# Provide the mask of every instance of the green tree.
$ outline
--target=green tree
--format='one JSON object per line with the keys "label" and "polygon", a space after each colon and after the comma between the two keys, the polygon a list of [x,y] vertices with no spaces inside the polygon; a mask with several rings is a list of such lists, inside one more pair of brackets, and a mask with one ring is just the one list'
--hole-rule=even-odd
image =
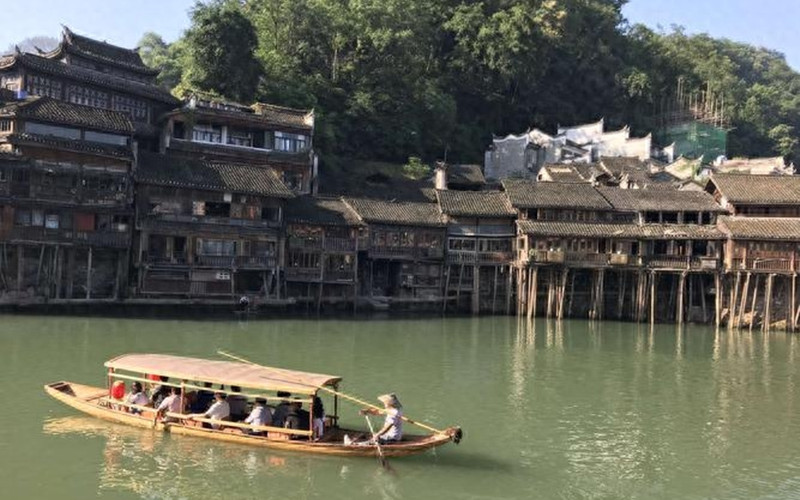
{"label": "green tree", "polygon": [[140,40],[138,45],[139,49],[139,53],[144,63],[151,68],[158,69],[160,72],[157,78],[157,82],[166,88],[171,89],[177,86],[181,82],[184,52],[183,48],[184,42],[181,40],[172,44],[166,44],[161,36],[153,32],[146,32]]}
{"label": "green tree", "polygon": [[233,0],[216,0],[207,4],[197,3],[191,13],[192,25],[185,35],[186,53],[182,84],[189,88],[196,88],[217,93],[228,98],[245,102],[252,101],[262,72],[260,65],[253,54],[258,45],[258,39],[252,23],[242,11],[240,2]]}

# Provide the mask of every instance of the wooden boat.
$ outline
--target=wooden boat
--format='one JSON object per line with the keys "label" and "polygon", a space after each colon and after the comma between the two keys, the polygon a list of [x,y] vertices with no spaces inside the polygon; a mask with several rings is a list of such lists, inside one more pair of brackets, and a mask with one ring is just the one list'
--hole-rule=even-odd
{"label": "wooden boat", "polygon": [[[337,390],[342,377],[295,371],[240,362],[211,360],[156,354],[126,354],[107,361],[104,366],[108,368],[108,384],[105,388],[64,381],[45,384],[45,391],[54,398],[80,411],[102,419],[144,428],[223,441],[260,446],[281,450],[344,456],[375,456],[379,451],[374,444],[357,441],[370,435],[364,429],[345,429],[338,426],[339,399],[344,398],[377,408]],[[292,429],[267,426],[254,426],[238,422],[213,420],[181,413],[166,413],[163,418],[157,417],[153,408],[134,405],[111,397],[113,382],[120,380],[138,381],[151,384],[147,374],[169,377],[169,381],[161,384],[182,388],[182,403],[188,403],[193,391],[208,390],[201,382],[240,388],[242,392],[224,391],[230,396],[265,399],[269,402],[286,401],[286,396],[277,397],[277,391],[289,392],[295,397],[291,399],[311,406],[319,391],[334,394],[333,414],[327,418],[325,431],[319,439],[313,440],[311,430]],[[419,453],[453,441],[460,441],[462,434],[460,428],[455,427],[439,430],[404,417],[405,421],[429,430],[428,434],[412,435],[404,434],[402,441],[380,445],[380,450],[385,457],[403,456]],[[345,444],[345,435],[357,444]],[[259,435],[250,434],[250,430],[259,431]]]}

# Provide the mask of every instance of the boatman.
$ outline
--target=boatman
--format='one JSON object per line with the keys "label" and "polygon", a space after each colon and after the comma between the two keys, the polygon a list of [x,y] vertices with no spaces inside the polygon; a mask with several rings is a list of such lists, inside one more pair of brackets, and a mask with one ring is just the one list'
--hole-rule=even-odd
{"label": "boatman", "polygon": [[361,414],[370,414],[374,415],[385,414],[385,419],[383,427],[374,434],[372,438],[372,442],[377,442],[381,444],[385,444],[400,441],[402,438],[402,406],[394,393],[379,395],[377,399],[384,404],[384,410],[382,411],[373,408],[369,408],[361,410]]}

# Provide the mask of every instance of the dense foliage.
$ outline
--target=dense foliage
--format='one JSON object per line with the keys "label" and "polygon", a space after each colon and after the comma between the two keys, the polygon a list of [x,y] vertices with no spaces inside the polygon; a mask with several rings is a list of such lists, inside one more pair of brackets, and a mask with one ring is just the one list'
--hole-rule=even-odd
{"label": "dense foliage", "polygon": [[656,126],[662,103],[673,97],[679,78],[688,90],[709,90],[722,97],[732,129],[729,147],[731,155],[796,155],[796,131],[800,125],[800,78],[777,52],[702,35],[689,36],[679,29],[660,34],[640,25],[630,26],[620,13],[625,0],[345,0],[216,0],[195,5],[191,26],[182,39],[168,46],[156,35],[148,33],[142,43],[148,64],[164,69],[163,84],[182,89],[198,87],[232,99],[244,101],[260,100],[291,106],[313,108],[317,111],[317,146],[327,154],[404,162],[409,157],[479,163],[492,135],[523,131],[533,125],[551,130],[558,124],[571,124],[605,118],[610,127],[630,123],[635,134],[646,134]]}

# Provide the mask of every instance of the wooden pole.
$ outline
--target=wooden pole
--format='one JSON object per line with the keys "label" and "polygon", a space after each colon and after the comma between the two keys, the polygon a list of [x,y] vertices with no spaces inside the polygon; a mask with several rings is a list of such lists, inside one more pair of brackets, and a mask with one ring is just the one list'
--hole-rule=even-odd
{"label": "wooden pole", "polygon": [[535,316],[536,312],[536,306],[537,302],[536,297],[538,293],[538,266],[534,266],[532,270],[529,270],[528,290],[526,295],[527,299],[526,308],[526,315],[529,320]]}
{"label": "wooden pole", "polygon": [[472,283],[473,292],[471,298],[471,313],[475,315],[479,314],[480,310],[480,267],[476,264],[473,268],[473,285]]}
{"label": "wooden pole", "polygon": [[650,276],[650,322],[651,326],[654,325],[655,319],[655,309],[656,287],[656,276],[657,276],[655,271],[651,271]]}
{"label": "wooden pole", "polygon": [[753,296],[751,306],[751,313],[749,328],[749,332],[752,332],[755,323],[756,313],[757,299],[760,279],[760,275],[756,275],[756,280],[754,286]]}
{"label": "wooden pole", "polygon": [[23,284],[24,276],[24,249],[23,245],[18,245],[17,248],[17,291],[21,292]]}
{"label": "wooden pole", "polygon": [[62,287],[62,283],[64,263],[64,249],[58,246],[56,247],[57,257],[56,287],[55,294],[55,298],[58,299],[61,297]]}
{"label": "wooden pole", "polygon": [[448,263],[446,271],[445,284],[444,294],[442,302],[442,314],[446,313],[448,296],[449,294],[450,279],[451,273],[451,267]]}
{"label": "wooden pole", "polygon": [[91,299],[92,277],[92,270],[93,250],[90,245],[88,252],[87,262],[86,281],[86,299]]}
{"label": "wooden pole", "polygon": [[678,304],[676,312],[676,318],[678,325],[683,325],[684,321],[684,298],[686,286],[686,282],[687,272],[683,271],[679,276],[678,293]]}
{"label": "wooden pole", "polygon": [[721,322],[722,296],[723,292],[721,288],[722,284],[721,274],[719,272],[715,272],[714,276],[715,280],[715,327],[719,329]]}
{"label": "wooden pole", "polygon": [[767,278],[766,290],[765,297],[765,311],[763,324],[762,329],[765,333],[769,333],[771,329],[771,307],[775,274],[769,274]]}
{"label": "wooden pole", "polygon": [[736,275],[736,279],[733,287],[730,294],[729,314],[728,325],[728,329],[731,330],[735,327],[736,313],[736,307],[738,298],[739,288],[741,280],[741,272],[737,271]]}
{"label": "wooden pole", "polygon": [[511,311],[512,303],[513,277],[513,266],[509,264],[507,274],[508,274],[507,278],[506,299],[506,315],[510,315]]}
{"label": "wooden pole", "polygon": [[571,317],[573,308],[574,298],[574,293],[575,283],[577,271],[575,273],[571,273],[570,285],[570,289],[568,299],[568,304],[567,315]]}
{"label": "wooden pole", "polygon": [[493,316],[496,314],[496,305],[498,285],[499,266],[494,266],[493,292],[492,297],[492,306],[491,308]]}
{"label": "wooden pole", "polygon": [[[67,257],[67,281],[66,298],[70,299],[73,298],[74,284],[75,255],[75,247],[69,249]],[[140,273],[144,271],[140,271]]]}
{"label": "wooden pole", "polygon": [[565,268],[562,272],[562,276],[559,293],[557,312],[557,316],[559,320],[562,320],[564,316],[564,306],[566,291],[566,286],[569,276],[569,268]]}
{"label": "wooden pole", "polygon": [[318,294],[316,307],[316,311],[317,315],[319,315],[321,311],[321,305],[323,294],[323,289],[324,285],[322,281],[319,282],[318,290]]}
{"label": "wooden pole", "polygon": [[746,307],[749,290],[749,286],[751,275],[752,273],[748,271],[745,278],[741,300],[739,304],[739,312],[736,321],[735,325],[737,328],[741,328],[743,316]]}
{"label": "wooden pole", "polygon": [[789,327],[792,332],[796,330],[796,322],[794,312],[796,309],[796,283],[797,273],[793,272],[791,276],[791,280],[790,301],[790,312],[788,320],[789,320]]}
{"label": "wooden pole", "polygon": [[459,280],[457,288],[456,301],[456,306],[457,312],[460,308],[460,294],[463,281],[464,264],[462,263],[460,267],[459,276]]}
{"label": "wooden pole", "polygon": [[627,277],[626,273],[623,271],[619,271],[618,275],[619,277],[617,299],[617,320],[622,319],[623,310]]}
{"label": "wooden pole", "polygon": [[604,292],[605,290],[604,284],[605,278],[605,269],[598,270],[598,319],[602,320],[604,316],[605,296]]}

